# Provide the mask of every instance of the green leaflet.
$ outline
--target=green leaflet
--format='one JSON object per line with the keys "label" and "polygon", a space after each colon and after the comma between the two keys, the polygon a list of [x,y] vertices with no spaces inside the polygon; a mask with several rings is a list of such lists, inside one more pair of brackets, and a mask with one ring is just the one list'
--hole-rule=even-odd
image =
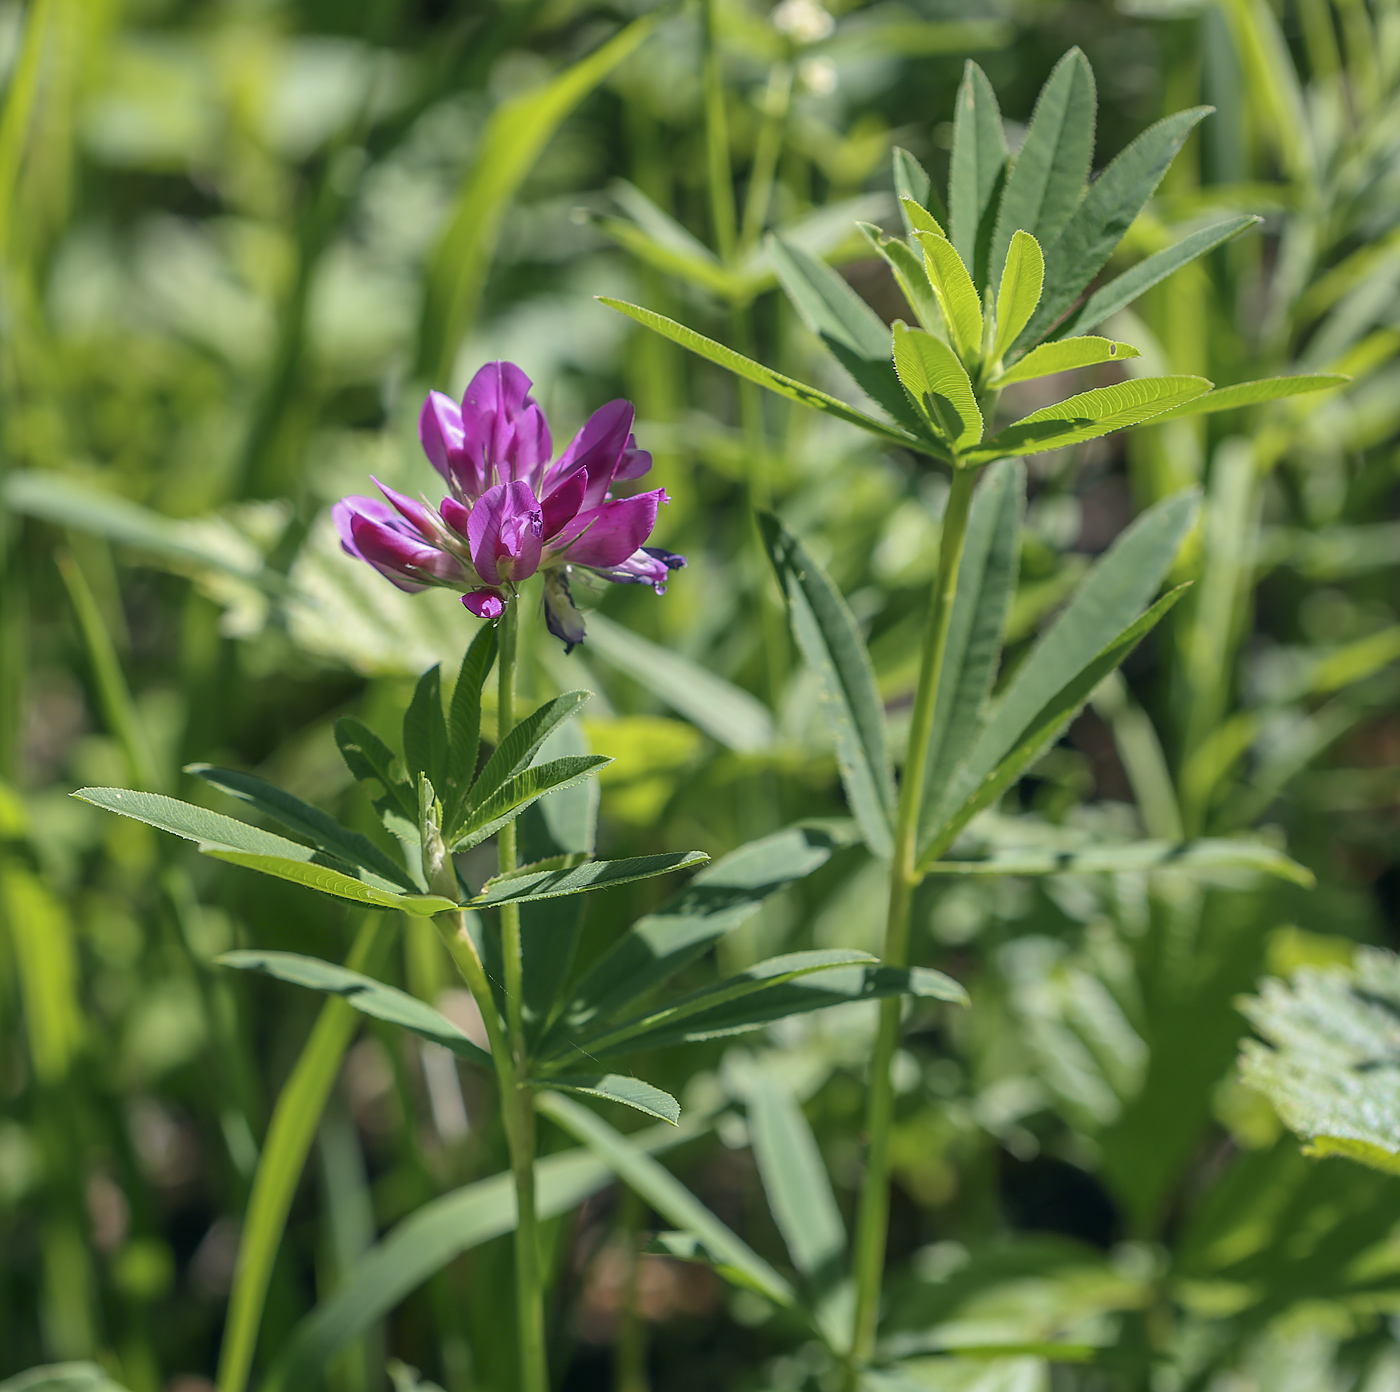
{"label": "green leaflet", "polygon": [[797,1300],[790,1284],[709,1211],[665,1169],[629,1137],[624,1137],[591,1111],[557,1094],[545,1094],[538,1099],[538,1108],[596,1154],[614,1172],[671,1223],[697,1238],[719,1261],[742,1273],[748,1283],[779,1305],[793,1307]]}
{"label": "green leaflet", "polygon": [[1029,233],[1018,229],[1012,236],[997,296],[996,309],[996,336],[990,356],[992,363],[1000,362],[1030,320],[1041,297],[1045,268],[1044,258],[1039,243]]}
{"label": "green leaflet", "polygon": [[413,892],[417,886],[406,870],[366,837],[343,826],[328,814],[255,775],[205,764],[192,764],[186,770],[255,808],[339,859],[370,870],[383,878]]}
{"label": "green leaflet", "polygon": [[898,146],[892,150],[892,170],[896,196],[899,201],[906,234],[912,234],[915,228],[904,205],[905,198],[911,201],[919,208],[928,209],[932,188],[930,177],[912,154]]}
{"label": "green leaflet", "polygon": [[971,381],[958,356],[939,338],[896,321],[893,332],[893,352],[896,371],[903,386],[931,429],[947,441],[953,453],[959,455],[980,441],[983,425]]}
{"label": "green leaflet", "polygon": [[[403,839],[419,840],[417,792],[402,778],[398,761],[390,748],[362,722],[353,717],[342,717],[335,724],[335,737],[342,756],[353,777],[360,783],[370,785],[366,789],[382,822]],[[380,790],[377,794],[372,790],[377,783]]]}
{"label": "green leaflet", "polygon": [[679,1102],[666,1092],[631,1076],[613,1074],[575,1075],[555,1075],[538,1083],[539,1087],[618,1102],[674,1126],[678,1125],[681,1111]]}
{"label": "green leaflet", "polygon": [[921,840],[931,829],[925,823],[951,777],[973,744],[996,673],[1006,619],[1015,585],[1020,549],[1020,531],[1025,508],[1025,470],[1018,462],[1007,460],[990,466],[975,495],[970,512],[946,644],[943,669],[929,745],[924,805],[921,811]]}
{"label": "green leaflet", "polygon": [[450,826],[457,821],[475,776],[479,748],[482,691],[495,659],[498,645],[496,627],[491,624],[482,624],[463,657],[450,705],[448,759],[444,786],[439,790],[444,799],[444,824]]}
{"label": "green leaflet", "polygon": [[910,226],[912,237],[922,232],[941,238],[945,236],[943,229],[937,218],[920,203],[908,197],[901,199],[901,206],[905,222]]}
{"label": "green leaflet", "polygon": [[525,770],[534,758],[540,747],[553,731],[574,715],[590,698],[591,692],[583,690],[568,691],[542,705],[518,722],[495,749],[472,786],[471,797],[474,802],[480,802],[498,790],[511,778]]}
{"label": "green leaflet", "polygon": [[1095,81],[1084,53],[1073,47],[1059,60],[1039,95],[1024,142],[1011,167],[1000,203],[990,252],[988,284],[999,282],[1013,232],[1019,228],[1033,234],[1042,247],[1049,247],[1064,228],[1083,196],[1093,154],[1096,110]]}
{"label": "green leaflet", "polygon": [[1212,109],[1201,107],[1169,115],[1138,136],[1093,183],[1056,241],[1047,246],[1044,297],[1018,343],[1025,348],[1042,337],[1068,309],[1107,260],[1154,191],[1189,133]]}
{"label": "green leaflet", "polygon": [[1034,647],[996,703],[954,776],[938,789],[937,804],[930,809],[921,834],[924,839],[992,773],[1044,705],[1046,693],[1060,691],[1139,614],[1160,586],[1196,517],[1199,500],[1195,491],[1186,491],[1155,505],[1125,531],[1089,574],[1067,606]]}
{"label": "green leaflet", "polygon": [[400,892],[380,886],[343,869],[293,857],[247,852],[201,842],[200,851],[210,857],[304,886],[326,894],[381,908],[397,908],[418,917],[428,917],[455,907],[454,901],[437,895]]}
{"label": "green leaflet", "polygon": [[492,1067],[489,1053],[469,1039],[457,1026],[425,1002],[405,992],[352,969],[309,956],[280,951],[238,950],[223,954],[217,959],[221,964],[235,969],[256,971],[288,983],[340,997],[360,1013],[409,1030],[417,1036],[444,1047],[461,1057],[488,1070]]}
{"label": "green leaflet", "polygon": [[1306,888],[1313,886],[1314,874],[1275,848],[1263,842],[1238,839],[1210,838],[1192,841],[1143,840],[1121,845],[1100,846],[1082,850],[1000,849],[983,861],[938,861],[928,867],[928,873],[956,875],[1025,875],[1080,874],[1160,871],[1207,876],[1218,870],[1245,869],[1275,875]]}
{"label": "green leaflet", "polygon": [[916,237],[924,253],[927,277],[940,306],[959,355],[965,364],[975,364],[980,360],[983,332],[983,316],[979,297],[966,267],[951,243],[944,238],[931,232],[918,232]]}
{"label": "green leaflet", "polygon": [[444,782],[448,756],[448,736],[442,701],[439,667],[433,666],[420,676],[403,720],[402,733],[404,760],[411,786],[418,787],[420,774],[434,784]]}
{"label": "green leaflet", "polygon": [[770,895],[821,868],[847,840],[823,826],[800,826],[784,829],[743,846],[705,867],[664,908],[637,921],[583,976],[561,1018],[561,1033],[570,1038],[600,1017],[613,1016],[699,957],[712,944],[750,919]]}
{"label": "green leaflet", "polygon": [[920,867],[925,873],[975,815],[993,804],[1086,702],[1106,675],[1120,666],[1140,640],[1180,598],[1185,586],[1169,592],[1122,632],[1039,710],[1007,753],[974,789],[968,800],[959,805],[920,858]]}
{"label": "green leaflet", "polygon": [[971,269],[976,284],[985,286],[995,222],[995,213],[1002,193],[1009,156],[997,100],[986,75],[977,64],[968,59],[956,98],[953,143],[948,182],[949,237],[965,264]]}
{"label": "green leaflet", "polygon": [[480,893],[468,902],[474,907],[492,907],[507,903],[519,903],[567,896],[650,878],[706,863],[710,858],[700,851],[639,857],[610,861],[596,861],[572,867],[537,869],[527,866],[508,875],[498,876],[487,882]]}
{"label": "green leaflet", "polygon": [[789,622],[798,645],[822,687],[824,708],[849,804],[872,854],[886,858],[892,853],[893,774],[888,753],[884,714],[869,657],[855,620],[838,589],[772,514],[759,514],[759,527],[788,609]]}
{"label": "green leaflet", "polygon": [[1056,339],[1087,333],[1182,267],[1247,230],[1262,224],[1262,218],[1248,214],[1194,232],[1174,245],[1154,254],[1095,290],[1078,310],[1071,313],[1051,331],[1050,337]]}
{"label": "green leaflet", "polygon": [[1261,379],[1216,389],[1163,413],[1163,420],[1224,411],[1343,386],[1353,379],[1343,374],[1321,373],[1317,374],[1300,374]]}
{"label": "green leaflet", "polygon": [[1015,365],[994,379],[990,385],[996,389],[1018,382],[1105,362],[1140,357],[1139,351],[1129,344],[1092,336],[1082,336],[1041,344],[1018,360]]}
{"label": "green leaflet", "polygon": [[977,464],[1005,456],[1020,456],[1064,447],[1142,423],[1209,390],[1211,385],[1205,378],[1190,376],[1168,376],[1139,379],[1082,393],[1022,418],[967,455],[967,462]]}
{"label": "green leaflet", "polygon": [[942,312],[929,284],[922,259],[901,238],[884,236],[878,227],[872,224],[861,223],[860,228],[871,248],[887,262],[900,288],[923,328],[940,336],[945,332]]}
{"label": "green leaflet", "polygon": [[917,433],[920,421],[911,411],[890,362],[889,332],[883,320],[863,301],[840,274],[820,260],[775,236],[770,239],[770,249],[781,285],[811,331],[817,335],[860,387],[898,423]]}
{"label": "green leaflet", "polygon": [[907,431],[889,425],[817,389],[784,376],[664,316],[610,297],[600,296],[599,300],[656,332],[739,376],[781,396],[834,417],[903,447],[938,458],[945,458],[941,446]]}
{"label": "green leaflet", "polygon": [[479,844],[545,794],[572,786],[612,760],[606,756],[568,756],[528,768],[509,779],[489,797],[472,809],[463,824],[454,834],[450,848],[455,851]]}

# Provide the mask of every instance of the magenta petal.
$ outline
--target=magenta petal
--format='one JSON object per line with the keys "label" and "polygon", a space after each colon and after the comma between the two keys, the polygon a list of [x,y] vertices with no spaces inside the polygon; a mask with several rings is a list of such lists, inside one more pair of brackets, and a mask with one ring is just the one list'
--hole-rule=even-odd
{"label": "magenta petal", "polygon": [[441,392],[431,391],[424,403],[419,420],[419,438],[425,453],[444,478],[451,478],[451,460],[463,449],[463,429],[461,411],[453,400]]}
{"label": "magenta petal", "polygon": [[374,482],[400,515],[410,523],[422,536],[426,541],[433,542],[440,533],[436,524],[437,520],[432,509],[423,502],[409,497],[390,488],[372,476]]}
{"label": "magenta petal", "polygon": [[587,475],[580,471],[569,476],[545,497],[541,505],[542,519],[542,536],[547,541],[557,535],[577,514],[582,506],[587,482]]}
{"label": "magenta petal", "polygon": [[588,483],[585,505],[592,508],[602,503],[613,479],[616,467],[629,438],[635,411],[627,400],[618,399],[608,403],[594,412],[574,438],[550,473],[551,480],[561,480],[579,471],[586,472]]}
{"label": "magenta petal", "polygon": [[651,469],[653,461],[651,453],[637,448],[635,437],[629,434],[613,477],[614,482],[634,480],[643,476]]}
{"label": "magenta petal", "polygon": [[352,525],[356,517],[365,515],[378,516],[382,514],[392,515],[387,506],[380,500],[357,495],[353,495],[340,500],[333,506],[332,517],[341,541],[342,547],[347,553],[359,559],[363,559],[354,540]]}
{"label": "magenta petal", "polygon": [[493,590],[480,590],[464,594],[461,598],[463,604],[470,612],[482,619],[493,620],[499,618],[504,612],[504,600]]}
{"label": "magenta petal", "polygon": [[569,562],[591,567],[611,567],[619,564],[635,553],[652,533],[660,504],[667,500],[664,490],[658,489],[651,492],[608,502],[588,513],[581,514],[576,520],[578,540],[568,548]]}
{"label": "magenta petal", "polygon": [[450,529],[464,539],[468,538],[471,510],[454,498],[448,497],[442,500],[439,509],[440,515]]}
{"label": "magenta petal", "polygon": [[476,373],[463,396],[462,411],[465,450],[483,471],[478,488],[494,482],[534,481],[539,468],[547,461],[553,446],[544,413],[528,394],[532,382],[514,363],[498,362],[485,365]]}
{"label": "magenta petal", "polygon": [[533,574],[538,567],[542,548],[542,524],[538,501],[528,485],[520,480],[488,488],[473,507],[468,522],[468,539],[473,562],[479,574],[490,585],[522,580]]}

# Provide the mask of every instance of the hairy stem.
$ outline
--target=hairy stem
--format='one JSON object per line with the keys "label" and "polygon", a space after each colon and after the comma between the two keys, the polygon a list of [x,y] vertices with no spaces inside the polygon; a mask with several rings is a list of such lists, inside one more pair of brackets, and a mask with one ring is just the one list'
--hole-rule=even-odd
{"label": "hairy stem", "polygon": [[[920,878],[917,868],[919,820],[924,796],[927,759],[976,470],[955,468],[943,525],[938,567],[931,592],[908,748],[898,802],[883,960],[891,966],[907,966],[912,900]],[[893,1064],[898,1045],[902,1001],[894,996],[881,1002],[877,1040],[871,1070],[867,1116],[868,1154],[860,1201],[854,1258],[857,1299],[852,1345],[853,1365],[867,1363],[874,1351],[886,1250],[889,1203],[889,1144],[893,1113]]]}

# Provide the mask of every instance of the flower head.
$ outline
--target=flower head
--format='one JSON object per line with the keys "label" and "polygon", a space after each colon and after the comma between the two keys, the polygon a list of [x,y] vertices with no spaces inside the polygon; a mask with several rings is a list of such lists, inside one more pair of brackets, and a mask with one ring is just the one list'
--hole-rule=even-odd
{"label": "flower head", "polygon": [[500,362],[484,366],[473,378],[460,405],[440,392],[430,392],[420,413],[419,432],[423,449],[450,489],[437,508],[378,485],[387,502],[356,496],[338,502],[333,513],[346,552],[371,564],[401,589],[415,591],[434,584],[462,591],[462,603],[477,617],[497,619],[519,583],[540,570],[544,577],[543,609],[548,628],[570,649],[584,638],[584,620],[573,602],[570,576],[580,570],[614,583],[649,584],[660,594],[671,571],[686,565],[684,557],[645,544],[667,499],[664,489],[614,498],[613,486],[642,477],[651,468],[651,454],[638,448],[632,430],[635,412],[628,401],[612,401],[594,413],[554,463],[548,420],[530,395],[531,381],[515,364]]}

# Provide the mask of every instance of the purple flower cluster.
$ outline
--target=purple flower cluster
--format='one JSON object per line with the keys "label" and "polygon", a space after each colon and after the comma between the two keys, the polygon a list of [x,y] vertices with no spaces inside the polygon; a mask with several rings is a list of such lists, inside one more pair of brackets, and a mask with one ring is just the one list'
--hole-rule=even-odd
{"label": "purple flower cluster", "polygon": [[685,565],[684,557],[645,544],[667,497],[663,488],[615,499],[613,485],[642,477],[651,467],[651,455],[637,448],[632,432],[634,410],[627,401],[616,400],[596,410],[556,462],[550,463],[553,442],[545,415],[529,394],[531,381],[516,365],[499,361],[483,367],[470,382],[460,407],[444,394],[431,391],[420,414],[419,435],[425,452],[451,490],[436,509],[376,482],[387,502],[357,495],[340,500],[333,513],[345,552],[369,563],[404,591],[439,585],[463,591],[462,602],[475,616],[499,618],[517,585],[538,571],[543,572],[545,622],[569,650],[584,639],[584,621],[571,596],[570,575],[577,567],[616,583],[646,583],[662,594],[670,571]]}

